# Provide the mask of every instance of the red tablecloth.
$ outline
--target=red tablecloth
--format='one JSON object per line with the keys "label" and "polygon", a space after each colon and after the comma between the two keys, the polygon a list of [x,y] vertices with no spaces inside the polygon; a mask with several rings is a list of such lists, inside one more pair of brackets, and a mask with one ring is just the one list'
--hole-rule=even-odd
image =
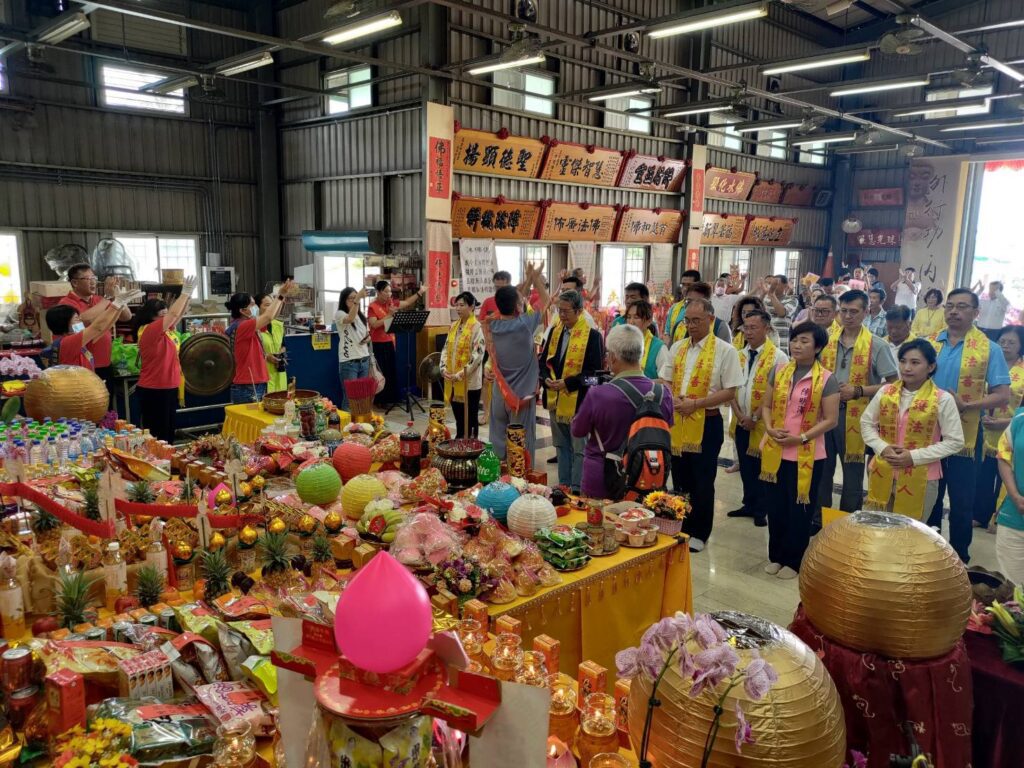
{"label": "red tablecloth", "polygon": [[971,663],[975,698],[974,721],[972,732],[974,764],[977,768],[1019,768],[1024,760],[1024,670],[1003,662],[997,639],[969,631],[965,635],[966,647]]}
{"label": "red tablecloth", "polygon": [[[923,750],[931,755],[937,768],[967,768],[971,767],[972,681],[970,663],[962,640],[950,653],[937,658],[920,661],[892,659],[847,648],[824,637],[807,619],[800,606],[789,629],[816,651],[833,678],[844,706],[848,747],[867,754],[869,768],[888,768],[890,753],[909,755],[909,746],[900,726],[905,720],[914,723],[915,738]],[[987,768],[988,763],[973,763]]]}

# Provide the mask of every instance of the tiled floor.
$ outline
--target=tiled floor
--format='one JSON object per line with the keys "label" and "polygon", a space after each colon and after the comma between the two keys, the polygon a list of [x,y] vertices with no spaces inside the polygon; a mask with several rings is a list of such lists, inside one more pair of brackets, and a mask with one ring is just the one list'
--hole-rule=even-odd
{"label": "tiled floor", "polygon": [[[766,562],[767,528],[756,528],[750,519],[732,519],[726,517],[726,512],[740,506],[742,492],[738,473],[730,474],[720,467],[716,481],[716,512],[714,533],[706,549],[691,556],[695,611],[731,609],[751,613],[787,626],[799,601],[798,580],[784,581],[763,573]],[[996,570],[995,536],[976,528],[971,551],[973,564]],[[537,428],[537,468],[548,471],[553,482],[556,466],[545,461],[554,454],[545,412],[541,411],[541,423]],[[735,455],[733,445],[727,436],[722,455],[727,458]],[[417,412],[416,425],[422,430],[427,420]],[[400,423],[401,416],[394,410],[388,422]],[[487,428],[483,426],[481,438],[487,441]],[[841,470],[837,470],[837,482],[841,480]],[[454,422],[450,418],[449,426],[454,431]]]}

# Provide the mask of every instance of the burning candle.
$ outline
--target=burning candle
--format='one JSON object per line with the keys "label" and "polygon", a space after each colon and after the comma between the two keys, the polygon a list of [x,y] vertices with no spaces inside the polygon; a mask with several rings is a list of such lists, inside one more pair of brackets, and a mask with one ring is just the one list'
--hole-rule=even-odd
{"label": "burning candle", "polygon": [[564,742],[555,737],[549,737],[547,744],[547,755],[546,768],[577,768],[577,763],[575,758]]}
{"label": "burning candle", "polygon": [[588,768],[630,768],[630,764],[628,760],[620,754],[614,753],[601,753],[594,756],[590,762]]}

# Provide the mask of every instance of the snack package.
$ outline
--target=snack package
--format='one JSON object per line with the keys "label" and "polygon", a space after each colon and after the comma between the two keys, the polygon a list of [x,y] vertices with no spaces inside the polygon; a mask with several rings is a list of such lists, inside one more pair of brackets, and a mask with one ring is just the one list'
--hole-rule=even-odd
{"label": "snack package", "polygon": [[398,561],[413,567],[421,567],[438,564],[458,552],[460,545],[458,536],[433,513],[425,511],[410,515],[397,531],[391,549]]}
{"label": "snack package", "polygon": [[253,645],[258,655],[269,655],[273,649],[274,639],[272,627],[270,619],[248,621],[237,621],[229,622],[229,626],[245,635]]}
{"label": "snack package", "polygon": [[118,686],[118,662],[138,656],[142,652],[137,647],[121,643],[90,641],[47,641],[40,646],[38,650],[46,666],[46,674],[52,674],[64,668],[83,675],[88,683],[98,684],[113,687]]}
{"label": "snack package", "polygon": [[116,698],[107,699],[88,708],[89,722],[102,718],[113,718],[131,726],[130,755],[142,763],[157,763],[173,760],[180,760],[211,753],[214,744],[218,722],[205,705],[192,697],[177,698],[165,701],[150,697],[139,700]]}
{"label": "snack package", "polygon": [[217,642],[217,628],[219,621],[215,614],[200,603],[189,603],[175,608],[176,616],[179,624],[184,632],[190,632],[200,636],[212,644]]}
{"label": "snack package", "polygon": [[382,768],[399,765],[409,768],[424,768],[430,764],[432,730],[430,717],[416,717],[388,732],[375,742],[361,736],[338,719],[324,718],[324,724],[327,730],[327,747],[330,758],[329,765],[354,766],[361,768]]}
{"label": "snack package", "polygon": [[256,736],[272,736],[276,729],[276,711],[261,692],[246,682],[223,682],[198,687],[195,692],[200,701],[205,705],[222,724],[238,719],[244,720],[250,723]]}
{"label": "snack package", "polygon": [[260,656],[254,655],[246,659],[242,665],[244,678],[264,694],[274,707],[278,707],[277,686],[277,669],[271,660],[269,656]]}
{"label": "snack package", "polygon": [[174,678],[185,690],[192,691],[199,685],[210,683],[228,681],[228,675],[225,665],[216,647],[211,643],[191,632],[185,632],[160,647],[171,661]]}
{"label": "snack package", "polygon": [[229,675],[232,680],[240,680],[244,675],[242,665],[245,660],[257,652],[250,641],[243,633],[222,623],[218,629],[218,636],[221,653],[227,666]]}

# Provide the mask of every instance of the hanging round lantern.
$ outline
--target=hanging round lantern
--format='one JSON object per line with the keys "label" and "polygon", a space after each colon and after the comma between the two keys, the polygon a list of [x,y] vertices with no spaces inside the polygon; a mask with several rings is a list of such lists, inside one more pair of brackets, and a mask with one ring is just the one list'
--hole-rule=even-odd
{"label": "hanging round lantern", "polygon": [[59,365],[44,369],[40,375],[27,383],[23,400],[26,414],[31,418],[41,420],[48,416],[54,419],[61,417],[82,419],[98,423],[108,411],[109,394],[103,381],[94,372],[79,366]]}
{"label": "hanging round lantern", "polygon": [[548,499],[541,495],[528,493],[516,498],[508,508],[507,515],[507,526],[510,531],[525,539],[532,540],[534,534],[538,529],[554,525],[557,521],[557,514],[553,505]]}
{"label": "hanging round lantern", "polygon": [[333,451],[332,462],[334,467],[345,483],[356,476],[370,472],[372,464],[371,450],[367,447],[356,442],[344,442]]}
{"label": "hanging round lantern", "polygon": [[506,522],[508,511],[511,505],[519,496],[519,492],[511,484],[500,481],[495,481],[485,486],[479,491],[476,502],[478,506],[489,511],[495,520],[504,525]]}
{"label": "hanging round lantern", "polygon": [[358,520],[362,515],[366,505],[375,498],[386,496],[388,491],[384,485],[377,477],[367,474],[362,474],[352,478],[343,488],[341,496],[344,513],[349,519]]}
{"label": "hanging round lantern", "polygon": [[[844,764],[846,737],[843,709],[834,683],[816,654],[792,633],[765,620],[735,611],[711,614],[731,637],[740,660],[738,669],[745,668],[757,654],[772,665],[779,679],[759,702],[750,698],[741,684],[731,689],[723,704],[724,711],[708,765],[717,768],[759,768],[763,767],[814,768]],[[658,768],[691,768],[701,765],[704,748],[720,693],[707,689],[694,699],[689,694],[693,682],[691,676],[681,677],[678,664],[670,664],[656,692],[661,704],[654,709],[647,756]],[[654,680],[642,672],[631,681],[628,709],[629,734],[634,749],[639,748]],[[734,741],[736,726],[734,711],[738,702],[757,741],[744,745],[738,755]],[[695,643],[688,649],[694,654],[702,649]]]}
{"label": "hanging round lantern", "polygon": [[875,512],[857,512],[827,526],[814,538],[802,561],[799,581],[800,595],[807,617],[822,634],[849,648],[877,653],[890,658],[913,659],[931,658],[947,653],[962,636],[971,612],[972,591],[966,569],[950,545],[928,526],[904,516]]}

